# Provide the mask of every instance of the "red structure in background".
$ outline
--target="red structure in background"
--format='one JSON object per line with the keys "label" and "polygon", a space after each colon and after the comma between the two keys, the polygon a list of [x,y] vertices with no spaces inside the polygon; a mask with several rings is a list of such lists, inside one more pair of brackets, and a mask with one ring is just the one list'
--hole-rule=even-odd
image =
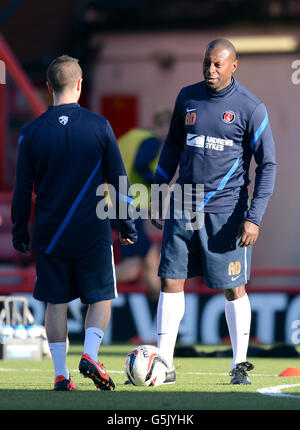
{"label": "red structure in background", "polygon": [[[0,261],[5,265],[9,264],[11,268],[10,272],[15,280],[19,270],[20,270],[22,282],[26,286],[29,274],[34,270],[31,266],[30,270],[21,267],[27,265],[33,262],[32,258],[25,257],[14,249],[12,245],[11,232],[11,219],[10,214],[12,191],[7,182],[8,173],[7,170],[7,131],[8,115],[6,101],[6,88],[5,84],[0,84]],[[47,108],[45,104],[35,88],[30,81],[10,48],[0,33],[0,59],[5,63],[5,73],[10,75],[18,88],[24,95],[35,116],[42,114]],[[6,279],[4,265],[0,272],[0,286],[5,285]],[[10,280],[14,285],[14,280]]]}
{"label": "red structure in background", "polygon": [[[20,90],[24,95],[33,111],[35,116],[38,116],[46,110],[46,106],[35,89],[10,48],[1,34],[0,35],[0,59],[5,63],[6,73],[8,72]],[[0,191],[7,189],[6,180],[6,119],[5,94],[5,85],[0,85]]]}
{"label": "red structure in background", "polygon": [[17,60],[12,51],[9,47],[2,35],[0,33],[0,56],[2,61],[4,61],[7,70],[21,91],[23,92],[35,115],[38,116],[46,110],[46,106],[38,94]]}
{"label": "red structure in background", "polygon": [[112,127],[117,138],[125,133],[132,128],[137,127],[138,123],[138,101],[135,96],[125,95],[114,95],[103,97],[100,101],[100,110],[101,114],[109,120]]}
{"label": "red structure in background", "polygon": [[[35,285],[36,273],[34,265],[26,268],[19,267],[15,267],[3,269],[0,273],[0,295],[8,295],[12,293],[32,293]],[[253,293],[257,292],[264,293],[284,292],[284,293],[293,295],[299,294],[300,289],[300,285],[286,286],[288,285],[270,286],[260,286],[259,284],[253,283],[253,285],[250,284],[246,291]],[[300,269],[274,269],[261,269],[253,270],[251,276],[254,279],[258,277],[263,277],[265,278],[277,276],[283,276],[287,278],[296,277],[300,277]],[[224,293],[222,290],[213,290],[206,287],[200,279],[195,278],[196,282],[187,281],[185,288],[185,293],[193,293],[203,295],[212,295]],[[130,283],[118,283],[118,291],[125,294],[138,293],[146,294],[147,292],[146,287],[138,282]]]}
{"label": "red structure in background", "polygon": [[5,86],[2,84],[0,84],[0,190],[5,188],[6,170],[6,153],[5,149],[6,133],[6,122],[5,99]]}

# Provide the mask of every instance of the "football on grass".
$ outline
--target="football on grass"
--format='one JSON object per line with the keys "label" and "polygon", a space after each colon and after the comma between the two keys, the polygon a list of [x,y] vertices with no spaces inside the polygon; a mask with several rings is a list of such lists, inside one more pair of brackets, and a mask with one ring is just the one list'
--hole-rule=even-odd
{"label": "football on grass", "polygon": [[159,349],[151,345],[141,345],[131,350],[126,358],[125,365],[125,372],[128,379],[133,385],[140,386],[158,386],[162,384],[166,378],[167,364],[161,355]]}

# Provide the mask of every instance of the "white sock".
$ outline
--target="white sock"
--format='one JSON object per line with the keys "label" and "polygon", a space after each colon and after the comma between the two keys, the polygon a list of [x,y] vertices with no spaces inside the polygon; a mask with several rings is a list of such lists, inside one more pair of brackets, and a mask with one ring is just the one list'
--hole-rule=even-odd
{"label": "white sock", "polygon": [[98,351],[104,336],[104,332],[100,329],[96,327],[89,327],[85,330],[84,349],[84,354],[88,354],[93,360],[98,362]]}
{"label": "white sock", "polygon": [[69,372],[67,368],[66,361],[67,350],[67,346],[66,342],[57,342],[53,343],[49,343],[49,347],[51,354],[54,368],[55,378],[60,375],[62,375],[67,379],[69,379]]}
{"label": "white sock", "polygon": [[173,367],[173,357],[179,326],[184,314],[185,308],[185,304],[184,291],[177,293],[160,293],[157,310],[157,346],[161,351],[162,355],[167,362],[170,369]]}
{"label": "white sock", "polygon": [[236,364],[242,362],[246,361],[249,340],[251,317],[251,309],[249,299],[247,293],[244,296],[238,299],[231,301],[225,300],[225,315],[228,327],[233,352],[233,356],[232,369],[236,367]]}

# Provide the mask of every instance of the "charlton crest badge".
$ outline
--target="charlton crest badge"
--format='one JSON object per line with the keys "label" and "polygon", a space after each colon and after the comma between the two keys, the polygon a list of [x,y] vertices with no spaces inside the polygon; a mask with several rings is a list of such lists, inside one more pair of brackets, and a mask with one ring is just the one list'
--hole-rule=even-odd
{"label": "charlton crest badge", "polygon": [[58,118],[60,123],[65,126],[67,124],[69,117],[67,116],[61,116]]}
{"label": "charlton crest badge", "polygon": [[227,111],[223,113],[222,118],[223,122],[225,122],[227,124],[233,123],[235,120],[235,113],[232,111]]}

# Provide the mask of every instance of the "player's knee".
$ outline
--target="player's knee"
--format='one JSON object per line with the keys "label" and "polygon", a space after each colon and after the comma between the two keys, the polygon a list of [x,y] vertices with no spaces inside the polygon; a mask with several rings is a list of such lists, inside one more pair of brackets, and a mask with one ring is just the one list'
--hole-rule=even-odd
{"label": "player's knee", "polygon": [[162,278],[161,281],[161,291],[165,293],[174,293],[181,292],[184,290],[184,286],[185,280],[183,279],[174,279]]}
{"label": "player's knee", "polygon": [[224,290],[224,293],[225,297],[228,301],[232,301],[240,298],[244,296],[246,293],[245,285],[243,285],[241,286],[229,289]]}

